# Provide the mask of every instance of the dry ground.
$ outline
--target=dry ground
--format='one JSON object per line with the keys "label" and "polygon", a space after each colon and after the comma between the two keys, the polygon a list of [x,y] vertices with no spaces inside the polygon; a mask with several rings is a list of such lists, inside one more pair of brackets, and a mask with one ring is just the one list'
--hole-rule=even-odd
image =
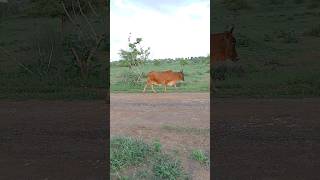
{"label": "dry ground", "polygon": [[172,151],[177,150],[183,163],[184,169],[193,176],[193,179],[209,179],[210,175],[209,168],[201,166],[196,162],[190,159],[190,155],[193,149],[201,149],[209,154],[210,148],[209,125],[210,127],[210,116],[209,93],[169,93],[165,94],[161,93],[155,94],[150,93],[142,94],[128,94],[121,93],[117,94],[111,94],[110,102],[111,136],[120,135],[124,135],[136,137],[141,137],[148,142],[157,139],[162,143],[166,151]]}

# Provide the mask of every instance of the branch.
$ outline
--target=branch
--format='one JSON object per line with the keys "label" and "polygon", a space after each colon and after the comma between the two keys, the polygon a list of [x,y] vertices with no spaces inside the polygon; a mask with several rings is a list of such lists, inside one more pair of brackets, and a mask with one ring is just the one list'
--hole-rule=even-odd
{"label": "branch", "polygon": [[104,39],[104,35],[101,35],[97,42],[96,46],[91,50],[87,58],[86,57],[88,63],[89,59],[90,60],[96,51],[100,46],[103,39]]}
{"label": "branch", "polygon": [[53,52],[53,47],[54,49],[53,44],[52,42],[51,44],[51,50],[48,62],[47,71],[48,73],[50,68]]}
{"label": "branch", "polygon": [[95,42],[98,42],[97,35],[97,34],[91,24],[87,17],[84,13],[81,6],[80,1],[81,0],[78,0],[78,4],[81,15],[83,16],[90,28],[93,34],[93,38],[97,41]]}
{"label": "branch", "polygon": [[100,17],[99,16],[95,10],[94,9],[90,1],[88,1],[88,4],[91,10],[96,17]]}
{"label": "branch", "polygon": [[73,48],[71,48],[72,53],[76,59],[77,64],[80,66],[81,69],[81,64],[82,64],[80,59],[75,49]]}

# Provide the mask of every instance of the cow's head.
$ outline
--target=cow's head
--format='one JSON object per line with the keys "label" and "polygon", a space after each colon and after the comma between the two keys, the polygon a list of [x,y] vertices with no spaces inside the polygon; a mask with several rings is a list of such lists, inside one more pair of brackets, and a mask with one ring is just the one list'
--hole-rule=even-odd
{"label": "cow's head", "polygon": [[239,59],[238,55],[236,51],[236,40],[233,35],[233,33],[234,27],[232,27],[230,31],[226,31],[224,34],[224,39],[226,43],[226,57],[230,59],[235,62],[236,61],[240,60]]}
{"label": "cow's head", "polygon": [[180,72],[180,77],[183,82],[184,80],[184,74],[182,69]]}

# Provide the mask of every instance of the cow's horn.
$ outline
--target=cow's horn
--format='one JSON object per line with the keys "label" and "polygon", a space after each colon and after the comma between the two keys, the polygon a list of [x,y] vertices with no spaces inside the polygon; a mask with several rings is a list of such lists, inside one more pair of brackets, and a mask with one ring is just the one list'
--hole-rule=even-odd
{"label": "cow's horn", "polygon": [[234,26],[232,24],[230,31],[230,33],[232,33],[234,29]]}

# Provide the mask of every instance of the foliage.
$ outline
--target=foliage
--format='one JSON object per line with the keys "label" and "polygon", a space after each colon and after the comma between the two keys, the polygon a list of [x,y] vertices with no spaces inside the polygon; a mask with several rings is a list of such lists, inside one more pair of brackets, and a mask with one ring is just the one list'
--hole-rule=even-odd
{"label": "foliage", "polygon": [[145,49],[141,46],[142,38],[138,38],[133,42],[131,42],[131,32],[129,35],[128,41],[128,45],[129,49],[125,50],[121,49],[119,53],[122,63],[129,67],[129,71],[124,73],[123,81],[127,82],[127,83],[135,85],[141,82],[142,79],[144,74],[142,70],[143,66],[146,62],[147,61],[150,54],[150,47],[146,49]]}
{"label": "foliage", "polygon": [[[110,152],[111,176],[115,176],[119,179],[131,179],[135,180],[146,179],[186,179],[187,177],[183,169],[180,161],[169,154],[165,153],[161,151],[162,144],[158,140],[153,143],[153,148],[143,141],[144,140],[129,137],[111,137]],[[121,174],[127,169],[131,169],[133,166],[135,171],[129,176],[125,176]]]}
{"label": "foliage", "polygon": [[191,154],[191,158],[197,161],[201,164],[207,165],[209,163],[209,159],[206,155],[202,150],[193,150]]}
{"label": "foliage", "polygon": [[129,50],[125,50],[121,49],[119,53],[121,60],[126,61],[129,66],[130,69],[134,68],[132,67],[137,67],[144,64],[145,62],[146,61],[147,61],[150,54],[150,47],[146,49],[143,49],[141,46],[142,38],[135,38],[137,39],[133,42],[131,42],[131,32],[128,39],[128,44]]}
{"label": "foliage", "polygon": [[111,141],[110,148],[111,146],[110,153],[110,158],[111,170],[115,171],[128,166],[131,165],[137,165],[138,163],[142,163],[145,159],[145,158],[151,150],[148,144],[144,143],[141,139],[135,139],[127,137],[113,137]]}

